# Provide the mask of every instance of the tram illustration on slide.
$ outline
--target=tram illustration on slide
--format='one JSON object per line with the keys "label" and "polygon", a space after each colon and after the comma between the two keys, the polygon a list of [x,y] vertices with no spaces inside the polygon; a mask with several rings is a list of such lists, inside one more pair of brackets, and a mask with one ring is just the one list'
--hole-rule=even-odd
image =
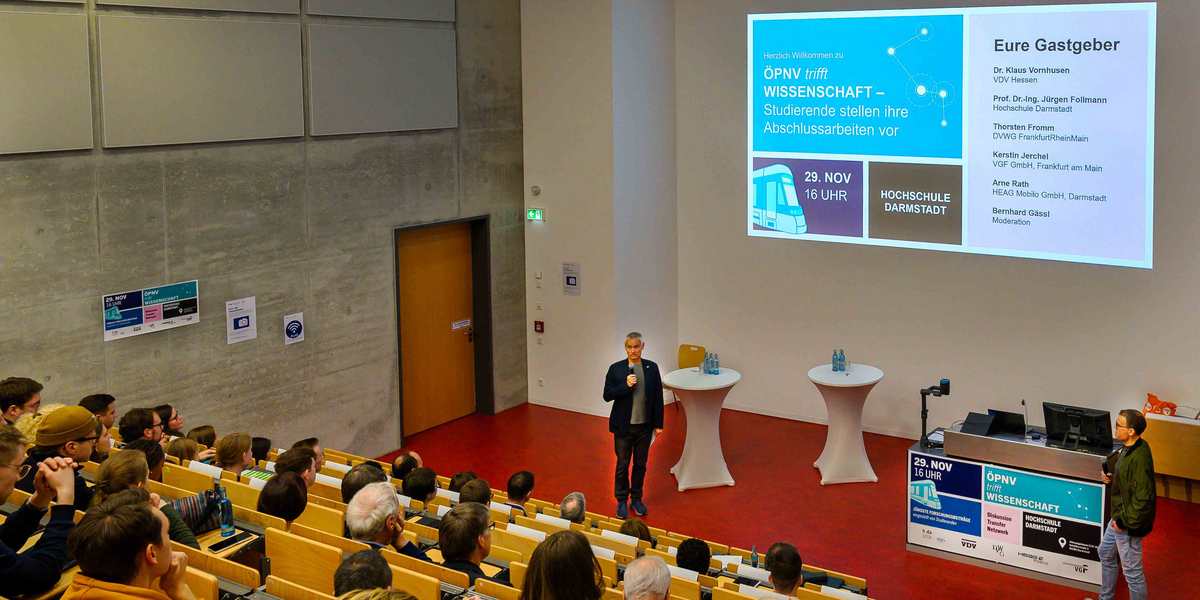
{"label": "tram illustration on slide", "polygon": [[799,235],[807,232],[807,224],[803,209],[799,204],[794,184],[793,175],[789,167],[782,164],[775,164],[753,171],[752,178],[754,186],[753,223],[761,227],[786,233]]}

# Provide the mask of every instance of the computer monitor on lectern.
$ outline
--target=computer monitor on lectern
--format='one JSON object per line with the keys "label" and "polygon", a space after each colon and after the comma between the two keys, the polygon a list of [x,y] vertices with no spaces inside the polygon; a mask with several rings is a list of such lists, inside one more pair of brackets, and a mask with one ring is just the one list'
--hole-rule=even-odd
{"label": "computer monitor on lectern", "polygon": [[1112,420],[1108,411],[1070,406],[1046,402],[1043,406],[1047,432],[1046,437],[1047,445],[1069,449],[1085,450],[1101,454],[1107,454],[1112,451]]}

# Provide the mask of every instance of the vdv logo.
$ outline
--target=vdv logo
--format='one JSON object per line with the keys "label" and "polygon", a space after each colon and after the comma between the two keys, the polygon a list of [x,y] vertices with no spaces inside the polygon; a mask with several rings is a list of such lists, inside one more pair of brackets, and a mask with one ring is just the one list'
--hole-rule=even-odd
{"label": "vdv logo", "polygon": [[975,549],[977,546],[977,542],[962,537],[961,542],[963,547],[969,549]]}
{"label": "vdv logo", "polygon": [[243,317],[239,317],[234,319],[233,326],[234,330],[237,330],[249,328],[250,324],[250,319],[247,315]]}
{"label": "vdv logo", "polygon": [[930,480],[915,481],[910,483],[910,499],[925,506],[935,509],[941,509],[941,503],[937,495],[936,488],[936,484]]}
{"label": "vdv logo", "polygon": [[303,326],[298,320],[292,320],[287,323],[285,327],[285,335],[290,339],[297,339],[303,332]]}

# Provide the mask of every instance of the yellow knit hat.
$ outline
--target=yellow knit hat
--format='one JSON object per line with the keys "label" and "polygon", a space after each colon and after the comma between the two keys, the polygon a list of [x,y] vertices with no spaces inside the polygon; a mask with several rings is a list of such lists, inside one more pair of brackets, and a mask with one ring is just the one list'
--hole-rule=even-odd
{"label": "yellow knit hat", "polygon": [[56,446],[95,435],[97,421],[94,415],[87,409],[81,406],[67,406],[53,411],[44,418],[37,430],[35,441],[36,446]]}

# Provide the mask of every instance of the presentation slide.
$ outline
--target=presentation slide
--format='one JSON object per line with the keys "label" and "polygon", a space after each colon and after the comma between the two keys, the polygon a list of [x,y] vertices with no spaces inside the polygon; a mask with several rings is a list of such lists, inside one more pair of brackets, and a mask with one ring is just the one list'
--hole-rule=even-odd
{"label": "presentation slide", "polygon": [[1155,3],[766,14],[748,16],[748,233],[752,236],[877,245],[1146,268],[1152,268],[1153,190],[1153,142],[1156,4]]}

